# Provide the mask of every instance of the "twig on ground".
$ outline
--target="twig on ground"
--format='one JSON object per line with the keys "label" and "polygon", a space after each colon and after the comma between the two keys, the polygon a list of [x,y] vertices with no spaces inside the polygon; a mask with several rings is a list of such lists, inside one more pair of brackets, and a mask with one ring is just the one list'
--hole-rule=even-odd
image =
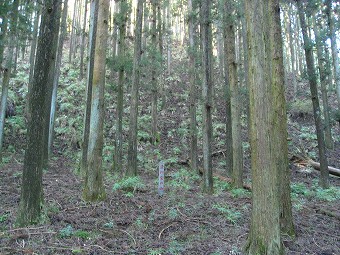
{"label": "twig on ground", "polygon": [[175,222],[174,222],[169,225],[161,230],[158,236],[159,239],[161,239],[161,236],[163,232],[172,226],[178,223],[177,221]]}

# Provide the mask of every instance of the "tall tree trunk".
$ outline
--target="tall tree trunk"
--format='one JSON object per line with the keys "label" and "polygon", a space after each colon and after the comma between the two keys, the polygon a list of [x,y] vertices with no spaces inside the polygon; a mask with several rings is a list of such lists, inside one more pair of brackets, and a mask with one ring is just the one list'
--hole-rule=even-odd
{"label": "tall tree trunk", "polygon": [[171,21],[171,15],[170,0],[168,1],[168,5],[166,9],[166,20],[167,38],[167,75],[169,75],[170,77],[171,71],[171,56],[172,38]]}
{"label": "tall tree trunk", "polygon": [[233,185],[237,188],[243,188],[243,152],[241,132],[241,107],[240,88],[238,83],[237,70],[236,54],[235,43],[235,32],[233,16],[232,16],[234,11],[233,0],[227,0],[226,3],[227,14],[226,25],[226,36],[227,40],[226,45],[228,76],[230,86],[231,106],[232,139],[233,161],[232,171],[233,181]]}
{"label": "tall tree trunk", "polygon": [[317,55],[319,67],[320,82],[322,95],[323,110],[325,126],[325,144],[327,148],[332,149],[333,149],[334,145],[333,139],[332,136],[330,120],[329,111],[328,97],[327,92],[327,83],[328,81],[327,76],[326,58],[324,48],[326,47],[320,36],[319,28],[317,25],[315,20],[313,20],[314,24],[313,23],[316,43]]}
{"label": "tall tree trunk", "polygon": [[[8,26],[8,19],[7,15],[3,15],[2,20],[1,28],[0,39],[0,67],[2,67],[3,58],[4,54],[5,44],[5,40],[7,32]],[[2,3],[4,4],[0,7],[5,9],[5,3]]]}
{"label": "tall tree trunk", "polygon": [[144,26],[142,40],[142,46],[143,50],[146,50],[147,44],[147,39],[149,35],[149,9],[148,4],[146,1],[144,4],[144,8],[143,19],[144,17],[143,26]]}
{"label": "tall tree trunk", "polygon": [[96,40],[98,17],[98,0],[91,0],[90,15],[90,20],[89,43],[89,56],[87,72],[86,101],[86,106],[84,118],[83,142],[82,151],[82,157],[80,171],[83,176],[87,170],[87,165],[88,161],[87,157],[88,153],[89,138],[90,128],[90,122],[92,99],[92,91],[93,81],[94,73],[93,75],[94,67],[94,58],[95,52]]}
{"label": "tall tree trunk", "polygon": [[30,101],[31,118],[28,122],[27,141],[27,145],[25,153],[23,173],[22,179],[21,194],[17,219],[18,226],[24,226],[36,223],[40,220],[43,199],[42,174],[43,166],[43,154],[45,147],[44,142],[47,142],[45,138],[46,125],[44,125],[46,118],[46,108],[50,109],[48,95],[49,87],[53,87],[49,82],[50,71],[53,67],[53,63],[52,59],[55,58],[56,48],[53,48],[53,41],[58,31],[57,23],[60,16],[60,12],[61,0],[45,0],[42,11],[42,19],[39,31],[40,31],[37,48],[37,53],[33,81],[32,91]]}
{"label": "tall tree trunk", "polygon": [[282,52],[276,50],[273,44],[278,33],[275,22],[279,17],[279,0],[246,0],[245,7],[247,24],[249,69],[250,103],[250,133],[251,155],[252,185],[252,210],[250,231],[248,237],[248,241],[245,248],[245,253],[251,255],[260,254],[275,255],[284,254],[284,250],[281,239],[280,232],[279,173],[280,169],[278,165],[282,157],[278,154],[287,152],[280,152],[284,145],[276,142],[282,137],[278,134],[279,127],[282,123],[277,121],[284,117],[277,109],[284,99],[273,97],[278,95],[283,96],[280,92],[280,86],[279,81],[283,80],[283,70],[277,70],[278,65],[275,61],[282,61]]}
{"label": "tall tree trunk", "polygon": [[[281,26],[279,8],[279,1],[275,0],[270,3],[270,10],[272,10],[272,14],[270,17],[271,31],[270,35],[271,59],[271,73],[272,79],[271,92],[272,106],[274,111],[273,118],[274,126],[272,130],[273,134],[273,145],[272,149],[276,162],[276,166],[278,171],[279,189],[280,215],[280,220],[281,232],[292,237],[295,236],[295,230],[293,221],[291,197],[291,190],[290,186],[291,172],[289,168],[288,153],[288,146],[287,119],[285,95],[285,79],[284,72],[283,49],[283,43]],[[294,72],[294,68],[292,65],[292,72]],[[291,36],[289,40],[293,40]]]}
{"label": "tall tree trunk", "polygon": [[289,20],[289,29],[288,27],[289,33],[289,38],[290,38],[289,42],[289,46],[291,58],[291,63],[292,73],[291,78],[292,76],[293,90],[293,96],[295,100],[297,93],[297,84],[296,61],[294,45],[294,37],[292,20],[293,20],[292,10],[292,6],[290,3],[288,8]]}
{"label": "tall tree trunk", "polygon": [[[224,71],[225,94],[226,116],[226,137],[225,141],[226,143],[226,171],[229,176],[233,175],[232,174],[233,164],[233,145],[231,141],[232,141],[232,128],[231,105],[231,97],[229,77],[228,59],[225,56],[224,61],[225,61],[224,66],[225,66]],[[224,7],[224,26],[223,30],[224,36],[224,51],[225,51],[224,55],[227,56],[228,54],[227,50],[228,48],[228,35],[227,28],[228,30],[227,23],[227,12],[228,14],[227,6],[225,1],[223,1]]]}
{"label": "tall tree trunk", "polygon": [[36,11],[34,23],[32,40],[31,44],[30,53],[30,60],[29,78],[28,89],[26,105],[26,111],[27,119],[29,119],[32,117],[28,115],[31,111],[29,108],[30,95],[32,88],[33,82],[32,84],[33,78],[34,70],[36,54],[37,41],[39,24],[40,19],[41,9],[40,4],[36,4]]}
{"label": "tall tree trunk", "polygon": [[[115,142],[114,165],[114,169],[117,173],[121,173],[122,169],[122,142],[123,135],[122,137],[123,129],[122,125],[123,119],[123,93],[124,81],[125,77],[124,75],[125,63],[123,60],[119,67],[118,76],[117,101],[117,105],[116,128]],[[120,11],[119,16],[116,20],[118,24],[119,31],[118,48],[118,59],[122,61],[125,57],[125,41],[126,27],[128,8],[128,3],[124,0],[120,0]]]}
{"label": "tall tree trunk", "polygon": [[192,0],[188,0],[188,27],[189,43],[188,48],[190,72],[189,70],[190,78],[190,96],[189,94],[190,100],[189,110],[190,114],[190,155],[191,169],[199,173],[198,164],[197,166],[198,161],[197,144],[197,131],[196,108],[197,95],[196,72],[195,48],[194,33],[194,20]]}
{"label": "tall tree trunk", "polygon": [[79,79],[82,80],[84,77],[84,65],[85,47],[85,42],[87,22],[87,8],[88,2],[89,1],[85,0],[85,5],[84,7],[85,9],[83,22],[83,26],[81,39],[80,62],[80,75]]}
{"label": "tall tree trunk", "polygon": [[12,8],[12,12],[10,17],[11,27],[9,45],[9,50],[4,71],[2,86],[1,100],[0,109],[0,163],[2,160],[2,155],[4,135],[4,127],[6,111],[8,94],[9,87],[10,77],[12,73],[14,57],[14,46],[13,42],[17,41],[17,28],[19,9],[20,0],[14,0]]}
{"label": "tall tree trunk", "polygon": [[109,0],[93,0],[95,10],[97,10],[94,15],[97,15],[97,26],[93,29],[97,30],[95,46],[93,58],[94,58],[93,66],[91,110],[90,121],[89,141],[87,151],[87,166],[85,174],[84,182],[83,197],[85,201],[99,201],[105,199],[105,191],[103,183],[102,168],[103,133],[104,123],[104,98],[106,53],[108,33],[108,20]]}
{"label": "tall tree trunk", "polygon": [[307,68],[309,82],[312,100],[316,131],[318,144],[320,165],[320,174],[321,172],[320,181],[320,186],[323,188],[327,188],[329,185],[329,179],[328,164],[327,160],[323,129],[323,125],[321,117],[321,111],[319,103],[317,85],[316,75],[313,54],[313,46],[311,41],[307,33],[307,25],[305,20],[305,16],[304,7],[302,1],[298,0],[297,2],[300,21],[303,36],[304,46]]}
{"label": "tall tree trunk", "polygon": [[[113,62],[116,62],[115,61],[117,50],[117,42],[118,34],[117,36],[118,30],[117,17],[119,10],[119,2],[114,2],[114,12],[113,17],[114,15],[113,22],[112,41],[112,56]],[[113,63],[111,66],[110,74],[110,78],[112,82],[113,80],[116,72],[114,66],[115,68],[115,64]]]}
{"label": "tall tree trunk", "polygon": [[53,82],[53,86],[51,104],[51,110],[49,122],[49,127],[48,148],[48,158],[50,158],[52,154],[53,141],[54,137],[54,131],[55,117],[57,98],[57,91],[61,69],[61,63],[63,50],[64,40],[66,36],[67,30],[66,24],[67,20],[68,2],[68,0],[64,0],[62,17],[60,33],[58,42],[58,46],[55,67],[56,65],[55,72]]}
{"label": "tall tree trunk", "polygon": [[[151,76],[151,81],[152,101],[151,111],[152,119],[152,134],[151,136],[153,146],[154,144],[155,146],[158,141],[158,127],[157,129],[158,121],[158,113],[157,109],[158,103],[158,80],[156,74],[156,65],[152,65]],[[156,63],[156,54],[158,53],[157,46],[157,8],[158,0],[152,0],[152,50],[153,48],[151,59],[152,63]]]}
{"label": "tall tree trunk", "polygon": [[213,87],[212,78],[212,43],[211,16],[210,12],[211,6],[211,0],[203,0],[201,8],[201,27],[202,35],[201,33],[202,47],[202,65],[203,69],[202,98],[203,107],[202,111],[203,119],[203,191],[210,194],[213,192],[212,164],[212,159],[211,155],[212,149],[212,108],[213,104],[212,99],[212,91]]}
{"label": "tall tree trunk", "polygon": [[327,8],[326,9],[326,13],[328,18],[329,34],[330,32],[331,46],[332,52],[333,64],[335,79],[336,91],[338,103],[338,110],[340,113],[340,68],[339,64],[338,51],[336,37],[336,33],[334,21],[332,13],[332,0],[325,0]]}
{"label": "tall tree trunk", "polygon": [[75,46],[76,23],[77,5],[77,4],[79,0],[74,0],[73,13],[71,31],[70,39],[69,54],[69,63],[73,62],[72,61],[72,58],[75,50]]}
{"label": "tall tree trunk", "polygon": [[128,156],[128,162],[127,173],[126,171],[127,176],[137,176],[137,127],[138,105],[138,100],[140,77],[140,64],[142,51],[141,50],[141,39],[143,12],[143,6],[144,0],[138,0],[137,7],[136,21],[135,32],[134,55],[133,72],[133,78],[131,92],[130,112],[129,133]]}
{"label": "tall tree trunk", "polygon": [[58,7],[58,15],[56,18],[56,22],[53,24],[57,27],[56,28],[51,46],[52,52],[54,52],[54,56],[48,61],[51,61],[50,66],[48,77],[48,82],[50,85],[48,86],[47,93],[46,97],[47,97],[45,104],[46,104],[44,120],[44,126],[45,124],[44,133],[44,139],[43,143],[44,147],[43,156],[43,165],[44,169],[48,169],[49,153],[49,137],[50,123],[51,111],[52,97],[54,82],[56,74],[56,65],[57,61],[56,59],[56,55],[58,48],[58,38],[60,26],[61,10],[61,3]]}

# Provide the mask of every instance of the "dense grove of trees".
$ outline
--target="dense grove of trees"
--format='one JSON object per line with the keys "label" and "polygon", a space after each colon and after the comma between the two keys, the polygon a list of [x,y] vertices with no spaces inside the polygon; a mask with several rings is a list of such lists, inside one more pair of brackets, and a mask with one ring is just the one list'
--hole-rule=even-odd
{"label": "dense grove of trees", "polygon": [[[138,141],[139,93],[142,78],[151,94],[151,127],[149,141],[156,149],[160,141],[158,126],[158,116],[160,109],[166,105],[165,81],[171,74],[173,47],[186,47],[189,60],[188,74],[190,78],[188,111],[190,119],[190,148],[189,163],[193,172],[202,173],[202,192],[213,194],[212,144],[213,140],[212,115],[215,89],[219,87],[224,92],[226,115],[226,166],[225,173],[231,177],[235,188],[242,188],[244,184],[243,175],[242,114],[246,112],[251,150],[252,194],[253,203],[250,230],[245,250],[247,254],[284,254],[281,233],[295,236],[290,196],[290,176],[288,163],[287,124],[285,89],[288,84],[294,88],[294,98],[298,93],[298,80],[305,77],[309,81],[316,129],[321,173],[320,186],[326,189],[329,185],[328,176],[327,149],[333,149],[332,120],[340,120],[340,71],[337,42],[339,2],[330,0],[216,0],[189,1],[173,0],[126,0],[112,1],[106,0],[36,1],[8,0],[0,2],[0,83],[2,88],[0,111],[0,155],[2,154],[5,116],[12,111],[8,98],[11,78],[15,77],[17,61],[21,54],[30,56],[30,70],[26,96],[28,102],[24,112],[27,122],[27,130],[20,203],[17,224],[23,226],[39,222],[44,199],[42,185],[43,169],[47,169],[52,152],[57,104],[57,93],[63,54],[68,53],[67,64],[79,66],[79,80],[86,80],[86,102],[80,115],[84,116],[81,146],[80,174],[84,177],[83,190],[83,200],[93,202],[105,199],[102,169],[103,151],[105,131],[105,108],[115,107],[114,150],[112,158],[112,171],[122,176],[138,176]],[[128,139],[123,140],[124,100],[129,104]],[[201,171],[198,162],[198,130],[202,130],[203,167]],[[330,111],[328,100],[329,94],[336,94],[337,108]],[[115,84],[114,95],[109,99],[105,97],[106,84]],[[202,110],[202,125],[196,120],[198,108]],[[125,158],[123,144],[128,144]],[[320,108],[319,94],[323,100]]]}

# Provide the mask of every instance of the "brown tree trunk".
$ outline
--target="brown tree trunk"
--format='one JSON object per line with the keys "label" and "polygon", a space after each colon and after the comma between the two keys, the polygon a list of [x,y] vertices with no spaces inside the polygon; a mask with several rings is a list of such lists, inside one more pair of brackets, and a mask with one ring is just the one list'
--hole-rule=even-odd
{"label": "brown tree trunk", "polygon": [[230,87],[231,105],[232,138],[233,163],[232,168],[233,183],[236,188],[243,188],[243,152],[241,132],[241,106],[240,89],[238,81],[237,72],[236,52],[235,41],[235,27],[234,29],[235,22],[232,15],[234,8],[231,1],[227,0],[227,15],[226,36],[227,40],[226,45],[226,56],[228,64],[227,66],[228,70],[228,75]]}
{"label": "brown tree trunk", "polygon": [[143,10],[143,6],[144,0],[138,0],[137,9],[137,13],[135,31],[134,59],[133,70],[133,78],[131,92],[130,115],[129,134],[128,157],[128,162],[127,173],[126,171],[127,176],[137,176],[137,127],[138,105],[138,100],[140,76],[140,64],[142,51],[141,50],[141,40],[142,26]]}
{"label": "brown tree trunk", "polygon": [[210,20],[211,16],[210,12],[211,4],[211,0],[203,0],[201,8],[201,29],[202,51],[203,82],[202,83],[202,98],[203,108],[202,112],[203,118],[203,191],[210,194],[213,192],[213,184],[211,148],[212,146],[212,108],[213,104],[212,99],[212,91],[213,87],[212,78],[212,39],[211,22]]}
{"label": "brown tree trunk", "polygon": [[320,186],[323,188],[327,188],[329,185],[328,174],[328,165],[326,153],[326,149],[324,139],[323,126],[321,116],[321,111],[319,103],[318,95],[317,82],[314,61],[312,48],[313,46],[310,38],[307,33],[307,25],[305,19],[304,5],[301,0],[297,1],[300,22],[303,36],[304,46],[307,68],[309,82],[312,99],[314,116],[315,122],[318,145],[319,153],[319,157],[321,166],[320,173],[321,171],[320,182]]}
{"label": "brown tree trunk", "polygon": [[57,23],[60,18],[60,11],[61,1],[55,0],[46,0],[43,8],[43,15],[40,27],[40,34],[37,49],[37,54],[33,81],[32,92],[30,102],[31,118],[28,123],[27,140],[27,145],[25,153],[20,202],[17,220],[17,225],[22,226],[38,223],[40,219],[43,200],[42,173],[43,169],[43,155],[45,147],[44,142],[48,142],[45,138],[46,128],[44,124],[46,120],[46,108],[50,109],[48,92],[52,86],[49,82],[50,71],[52,69],[57,47],[53,48],[53,41],[58,31]]}
{"label": "brown tree trunk", "polygon": [[275,255],[284,254],[284,250],[280,235],[279,172],[281,170],[278,166],[282,161],[283,156],[280,156],[279,153],[285,154],[280,150],[285,146],[277,141],[282,136],[278,135],[280,122],[282,115],[277,108],[282,103],[282,98],[276,98],[275,96],[283,97],[280,86],[279,81],[283,79],[283,70],[276,70],[277,66],[276,61],[282,61],[282,52],[275,50],[273,43],[278,33],[277,28],[275,23],[279,17],[279,0],[273,0],[268,1],[260,0],[246,0],[245,5],[246,17],[247,23],[249,71],[250,101],[250,134],[251,156],[252,186],[252,204],[251,225],[247,243],[245,249],[246,254],[252,255],[259,254]]}
{"label": "brown tree trunk", "polygon": [[[97,25],[94,29],[96,30],[96,39],[94,52],[94,56],[92,86],[91,112],[89,126],[90,124],[89,141],[87,151],[87,166],[85,174],[84,182],[83,197],[85,201],[99,201],[105,199],[105,191],[103,183],[102,168],[103,133],[104,123],[104,98],[105,76],[105,66],[106,62],[105,59],[107,46],[108,30],[108,18],[109,0],[93,0],[95,3],[94,9],[99,11],[95,15],[97,14]],[[96,6],[96,5],[98,5],[98,10]]]}

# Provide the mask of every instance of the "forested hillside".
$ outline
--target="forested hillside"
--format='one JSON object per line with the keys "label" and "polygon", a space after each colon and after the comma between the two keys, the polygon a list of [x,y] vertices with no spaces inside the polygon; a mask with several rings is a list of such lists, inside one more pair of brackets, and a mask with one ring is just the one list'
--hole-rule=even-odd
{"label": "forested hillside", "polygon": [[0,83],[1,87],[0,126],[0,254],[250,254],[314,254],[333,255],[340,254],[340,124],[339,1],[331,0],[163,0],[50,0],[36,1],[8,0],[0,2]]}

